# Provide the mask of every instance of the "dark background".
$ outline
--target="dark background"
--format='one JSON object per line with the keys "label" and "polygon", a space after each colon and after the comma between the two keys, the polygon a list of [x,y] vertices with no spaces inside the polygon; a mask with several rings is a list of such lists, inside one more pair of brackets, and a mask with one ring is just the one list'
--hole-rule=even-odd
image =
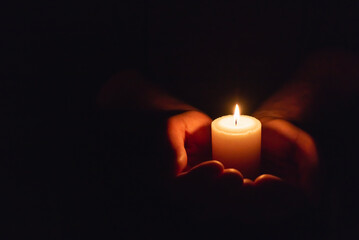
{"label": "dark background", "polygon": [[191,3],[176,1],[169,3],[158,1],[112,1],[80,3],[76,1],[70,3],[54,1],[54,2],[11,3],[3,9],[3,55],[6,60],[2,71],[7,75],[4,79],[9,88],[23,96],[24,101],[10,94],[11,104],[30,105],[58,104],[58,107],[78,107],[82,109],[89,101],[88,97],[95,95],[101,85],[113,74],[122,69],[133,68],[143,71],[150,76],[150,81],[158,81],[169,91],[209,112],[229,112],[223,109],[230,101],[230,109],[235,98],[240,94],[244,109],[253,110],[259,100],[269,94],[292,75],[298,64],[310,53],[325,48],[340,48],[356,52],[358,39],[357,19],[358,5],[357,1],[329,1],[325,2],[297,1],[268,3],[264,1],[249,2],[241,1],[222,3],[214,1],[198,1]]}
{"label": "dark background", "polygon": [[[118,112],[116,116],[99,116],[94,107],[96,96],[101,87],[113,73],[126,69],[136,69],[173,95],[203,110],[212,117],[217,117],[231,112],[235,102],[240,102],[244,113],[250,114],[268,96],[290,78],[295,70],[308,55],[318,50],[329,48],[342,49],[357,54],[359,39],[358,27],[359,1],[271,1],[195,1],[191,2],[175,1],[120,1],[78,2],[52,1],[23,3],[14,1],[3,4],[1,18],[1,53],[3,61],[1,68],[1,173],[6,202],[3,206],[8,213],[4,215],[11,231],[20,235],[33,231],[59,238],[86,235],[91,227],[100,231],[118,227],[123,208],[117,206],[114,199],[124,198],[119,192],[132,196],[132,185],[122,178],[121,189],[109,179],[116,163],[102,159],[129,156],[118,150],[113,150],[117,145],[137,139],[124,140],[117,136],[132,135],[131,131],[111,129],[127,114]],[[324,224],[326,229],[338,223],[338,215],[346,219],[352,205],[344,211],[335,209],[330,223]],[[156,212],[155,207],[144,206],[138,209]],[[106,223],[87,220],[92,218],[108,219]],[[145,144],[148,139],[143,138],[141,144]],[[348,202],[352,203],[351,196],[347,196]],[[136,223],[137,215],[132,220]]]}

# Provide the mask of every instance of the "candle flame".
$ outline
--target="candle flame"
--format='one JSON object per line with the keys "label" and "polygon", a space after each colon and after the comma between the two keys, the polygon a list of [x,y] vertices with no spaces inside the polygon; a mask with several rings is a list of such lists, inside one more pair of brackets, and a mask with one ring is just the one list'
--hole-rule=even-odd
{"label": "candle flame", "polygon": [[240,113],[238,104],[236,104],[234,114],[234,125],[237,126],[240,116]]}

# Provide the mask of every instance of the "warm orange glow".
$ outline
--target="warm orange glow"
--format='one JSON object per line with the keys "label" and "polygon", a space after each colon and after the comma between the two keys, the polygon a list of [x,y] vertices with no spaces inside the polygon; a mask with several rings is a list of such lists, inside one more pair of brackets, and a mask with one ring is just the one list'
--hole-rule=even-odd
{"label": "warm orange glow", "polygon": [[234,125],[237,126],[240,116],[240,113],[238,104],[236,104],[234,114]]}

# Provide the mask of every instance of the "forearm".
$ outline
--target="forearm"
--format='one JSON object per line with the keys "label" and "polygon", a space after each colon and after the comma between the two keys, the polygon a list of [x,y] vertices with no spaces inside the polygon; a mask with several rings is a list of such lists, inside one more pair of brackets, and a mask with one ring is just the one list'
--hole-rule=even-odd
{"label": "forearm", "polygon": [[284,119],[290,121],[296,122],[305,121],[306,117],[312,110],[311,104],[313,100],[316,93],[316,88],[311,83],[303,81],[294,81],[284,87],[272,96],[266,101],[262,104],[260,108],[256,111],[254,115],[259,119],[263,121],[275,118]]}
{"label": "forearm", "polygon": [[330,110],[335,102],[345,102],[358,92],[359,68],[359,62],[356,57],[342,52],[325,52],[314,55],[308,59],[294,76],[293,80],[272,96],[259,108],[255,114],[260,119],[281,118],[292,122],[305,123],[309,123],[312,117],[321,112]]}
{"label": "forearm", "polygon": [[178,100],[159,88],[147,82],[143,79],[142,75],[134,71],[126,71],[115,75],[107,82],[100,92],[97,103],[102,108],[113,108],[130,110],[135,111],[178,111],[195,110],[195,108]]}

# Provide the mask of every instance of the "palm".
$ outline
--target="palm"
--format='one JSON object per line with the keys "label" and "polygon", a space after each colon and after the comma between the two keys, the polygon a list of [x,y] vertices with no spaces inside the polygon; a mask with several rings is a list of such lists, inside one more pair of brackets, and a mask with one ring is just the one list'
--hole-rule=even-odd
{"label": "palm", "polygon": [[206,115],[200,112],[194,111],[189,111],[172,117],[168,120],[167,127],[167,134],[170,145],[174,153],[174,159],[176,167],[178,173],[182,172],[186,168],[190,168],[205,160],[210,160],[211,156],[211,119]]}
{"label": "palm", "polygon": [[262,154],[263,170],[281,177],[285,180],[301,187],[308,188],[312,185],[313,175],[318,163],[317,150],[314,142],[310,135],[285,120],[275,119],[263,122],[262,147]]}
{"label": "palm", "polygon": [[[282,177],[284,181],[272,175],[265,174],[260,176],[253,182],[243,178],[240,172],[234,169],[224,169],[223,165],[216,160],[198,163],[210,159],[210,148],[211,144],[210,131],[210,118],[200,112],[187,112],[170,118],[168,122],[168,136],[172,147],[175,152],[175,160],[179,175],[176,179],[178,184],[174,189],[176,193],[175,198],[181,206],[186,202],[198,210],[198,206],[204,209],[204,215],[210,214],[214,216],[225,214],[235,215],[240,212],[242,216],[247,211],[246,219],[250,218],[254,210],[262,212],[261,217],[267,217],[280,216],[295,209],[294,205],[302,201],[295,189],[290,187],[284,182],[290,182],[302,186],[308,184],[311,171],[315,168],[317,161],[315,145],[310,136],[290,123],[283,120],[274,120],[263,122],[263,169],[267,172]],[[212,209],[209,214],[208,208]]]}

